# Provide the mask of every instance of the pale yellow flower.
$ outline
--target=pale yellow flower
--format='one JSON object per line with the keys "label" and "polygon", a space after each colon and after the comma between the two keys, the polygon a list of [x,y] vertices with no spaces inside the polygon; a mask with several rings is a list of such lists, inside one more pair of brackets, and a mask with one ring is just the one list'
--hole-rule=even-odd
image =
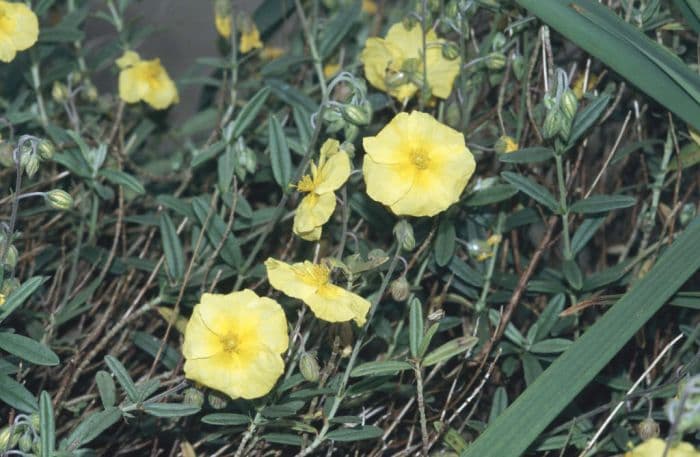
{"label": "pale yellow flower", "polygon": [[363,172],[368,194],[371,198],[389,207],[396,215],[433,216],[445,210],[458,200],[475,169],[475,162],[472,154],[466,146],[463,134],[439,122],[430,115],[422,112],[415,111],[410,114],[401,112],[374,137],[365,137],[362,142],[366,153],[363,164]]}
{"label": "pale yellow flower", "polygon": [[[638,445],[633,449],[624,454],[624,457],[660,457],[662,456],[666,446],[666,442],[659,438],[652,438]],[[665,457],[700,457],[700,453],[690,444],[686,442],[682,442],[672,447],[671,447]]]}
{"label": "pale yellow flower", "polygon": [[329,139],[322,145],[318,167],[311,162],[311,175],[305,175],[296,186],[299,191],[308,193],[301,201],[295,214],[293,229],[295,234],[308,241],[315,241],[320,239],[322,227],[330,218],[336,208],[336,201],[334,191],[341,187],[349,177],[351,170],[350,161],[346,152],[340,149],[340,144],[337,140]]}
{"label": "pale yellow flower", "polygon": [[[408,30],[402,23],[397,23],[390,28],[385,38],[368,38],[359,60],[364,64],[366,79],[375,87],[402,101],[413,96],[421,87],[424,73],[423,64],[423,40],[421,27],[417,25]],[[460,70],[460,58],[450,59],[443,56],[442,48],[446,41],[438,38],[433,29],[426,32],[426,65],[427,83],[433,96],[445,99],[450,95],[454,80]]]}
{"label": "pale yellow flower", "polygon": [[280,47],[270,46],[264,46],[262,50],[260,51],[260,55],[261,59],[266,60],[271,60],[276,59],[280,57],[286,53],[285,49]]}
{"label": "pale yellow flower", "polygon": [[0,0],[0,61],[5,62],[11,62],[15,57],[17,52],[25,50],[29,48],[35,44],[38,38],[39,30],[38,20],[36,15],[26,4],[17,2],[11,2]]}
{"label": "pale yellow flower", "polygon": [[502,135],[497,141],[495,145],[495,149],[497,153],[502,154],[504,153],[507,154],[518,151],[519,147],[518,143],[511,137],[507,135]]}
{"label": "pale yellow flower", "polygon": [[249,52],[254,49],[258,49],[263,47],[263,44],[260,38],[260,34],[258,28],[252,20],[246,20],[243,25],[240,36],[239,51],[244,54]]}
{"label": "pale yellow flower", "polygon": [[215,22],[215,27],[220,36],[227,39],[231,37],[233,16],[232,15],[232,6],[230,0],[217,0],[214,2]]}
{"label": "pale yellow flower", "polygon": [[376,14],[378,10],[378,8],[376,2],[372,0],[362,0],[362,4],[361,8],[362,12],[369,14]]}
{"label": "pale yellow flower", "polygon": [[327,266],[308,262],[289,264],[268,257],[265,263],[270,285],[289,296],[299,299],[306,303],[318,318],[330,322],[345,322],[353,319],[360,326],[366,322],[366,316],[370,308],[370,303],[365,299],[332,283],[330,277],[330,270]]}
{"label": "pale yellow flower", "polygon": [[186,328],[183,347],[183,353],[185,358],[184,371],[187,378],[227,394],[232,398],[256,398],[266,395],[273,387],[284,370],[284,362],[281,356],[288,348],[287,320],[282,309],[274,300],[256,295],[251,289],[226,294],[203,294],[200,303],[195,306]]}
{"label": "pale yellow flower", "polygon": [[119,76],[119,96],[127,103],[136,103],[142,100],[154,108],[160,110],[178,102],[179,98],[177,89],[167,72],[160,63],[160,59],[146,60],[141,60],[140,56],[134,51],[125,51],[124,55],[115,62],[121,70]]}

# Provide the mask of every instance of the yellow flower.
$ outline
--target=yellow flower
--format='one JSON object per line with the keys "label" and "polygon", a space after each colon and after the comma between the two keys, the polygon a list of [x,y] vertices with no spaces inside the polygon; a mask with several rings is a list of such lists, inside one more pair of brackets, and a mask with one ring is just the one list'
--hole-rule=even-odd
{"label": "yellow flower", "polygon": [[349,157],[346,152],[340,149],[340,144],[337,140],[329,139],[322,145],[318,167],[312,162],[311,167],[311,175],[305,175],[296,186],[299,191],[308,193],[302,200],[297,209],[294,220],[293,229],[294,233],[306,240],[313,241],[320,239],[322,227],[330,218],[335,209],[336,203],[334,191],[341,187],[348,178],[351,170]]}
{"label": "yellow flower", "polygon": [[374,14],[377,12],[378,8],[376,2],[372,0],[362,0],[362,6],[361,8],[362,12],[369,14]]}
{"label": "yellow flower", "polygon": [[276,59],[280,57],[286,53],[285,49],[280,47],[270,46],[264,46],[260,53],[260,57],[264,60],[271,60]]}
{"label": "yellow flower", "polygon": [[[664,440],[657,438],[652,438],[638,445],[633,449],[624,454],[624,457],[662,457],[666,444]],[[700,453],[690,444],[686,442],[681,442],[675,446],[671,447],[665,457],[700,457]]]}
{"label": "yellow flower", "polygon": [[337,74],[340,69],[340,64],[338,63],[328,63],[324,65],[323,70],[324,78],[329,79],[336,74]]}
{"label": "yellow flower", "polygon": [[232,9],[230,0],[217,0],[214,2],[215,22],[215,27],[220,36],[227,39],[230,38],[232,29]]}
{"label": "yellow flower", "polygon": [[[584,93],[583,88],[585,77],[585,73],[581,73],[576,79],[572,85],[572,89],[577,99],[580,100],[583,98]],[[590,73],[589,74],[586,90],[588,92],[594,90],[597,85],[599,78],[596,74]]]}
{"label": "yellow flower", "polygon": [[363,172],[368,194],[371,198],[388,206],[397,215],[432,216],[441,212],[457,201],[475,169],[475,162],[473,156],[467,147],[462,134],[439,122],[430,115],[425,113],[415,111],[410,114],[401,112],[374,137],[365,137],[362,142],[366,153],[363,164]]}
{"label": "yellow flower", "polygon": [[157,58],[152,60],[141,60],[140,56],[134,51],[125,51],[124,55],[115,62],[121,70],[119,76],[119,95],[126,103],[136,103],[142,100],[157,110],[164,109],[179,101],[177,88]]}
{"label": "yellow flower", "polygon": [[[359,60],[364,64],[366,79],[375,87],[402,101],[413,96],[420,89],[423,76],[423,40],[421,27],[417,25],[408,30],[402,23],[397,23],[390,28],[385,38],[368,38]],[[433,29],[426,32],[426,45],[427,83],[433,96],[445,99],[450,95],[454,80],[460,70],[460,58],[450,60],[443,56],[442,48],[446,41],[438,38]]]}
{"label": "yellow flower", "polygon": [[502,135],[497,141],[495,145],[495,149],[497,153],[502,154],[506,154],[514,152],[519,150],[519,146],[517,142],[511,137],[507,135]]}
{"label": "yellow flower", "polygon": [[255,24],[252,20],[249,19],[244,21],[241,32],[239,50],[242,53],[247,53],[254,49],[262,48],[263,45],[260,39],[260,34]]}
{"label": "yellow flower", "polygon": [[28,6],[23,3],[0,0],[0,61],[5,62],[10,62],[15,58],[17,51],[22,51],[27,49],[34,45],[38,39],[39,29],[37,16]]}
{"label": "yellow flower", "polygon": [[225,393],[232,398],[257,398],[268,394],[284,370],[284,363],[281,354],[287,350],[288,344],[287,321],[282,308],[274,300],[256,295],[253,291],[248,289],[228,294],[203,294],[200,303],[196,305],[186,327],[183,349],[185,359],[184,370],[186,377],[209,387]]}
{"label": "yellow flower", "polygon": [[306,303],[318,318],[330,322],[345,322],[353,319],[359,326],[364,325],[370,304],[367,300],[332,283],[330,279],[330,269],[324,265],[314,264],[310,262],[296,263],[291,265],[268,257],[265,263],[267,269],[268,279],[272,287],[281,291],[287,295],[301,300]]}

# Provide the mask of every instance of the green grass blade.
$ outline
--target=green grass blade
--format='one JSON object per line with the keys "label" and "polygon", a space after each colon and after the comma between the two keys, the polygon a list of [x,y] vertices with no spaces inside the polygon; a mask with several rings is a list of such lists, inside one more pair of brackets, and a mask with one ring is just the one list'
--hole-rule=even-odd
{"label": "green grass blade", "polygon": [[517,457],[523,454],[529,446],[540,434],[615,355],[623,346],[685,282],[693,274],[700,268],[700,255],[687,256],[687,252],[694,252],[700,244],[700,217],[695,220],[661,257],[652,270],[629,291],[601,318],[542,374],[505,412],[496,419],[476,441],[467,448],[461,457],[481,457],[486,456]]}
{"label": "green grass blade", "polygon": [[700,129],[700,78],[689,69],[683,62],[631,25],[623,21],[604,6],[593,0],[515,0],[524,7],[579,46],[603,62],[627,80],[695,128]]}

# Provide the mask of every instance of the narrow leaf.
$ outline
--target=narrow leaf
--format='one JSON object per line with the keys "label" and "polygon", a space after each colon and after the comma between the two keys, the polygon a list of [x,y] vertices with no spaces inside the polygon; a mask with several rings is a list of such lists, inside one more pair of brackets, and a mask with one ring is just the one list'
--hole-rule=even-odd
{"label": "narrow leaf", "polygon": [[350,428],[342,428],[331,431],[326,435],[327,439],[342,442],[349,442],[363,440],[374,439],[379,437],[385,432],[381,428],[374,426],[360,426],[362,427]]}
{"label": "narrow leaf", "polygon": [[478,338],[469,336],[471,337],[462,337],[454,339],[440,346],[426,355],[423,360],[422,365],[427,367],[438,363],[443,362],[472,348],[477,344]]}
{"label": "narrow leaf", "polygon": [[105,178],[112,183],[123,187],[137,194],[141,195],[145,194],[145,189],[142,183],[137,178],[130,174],[118,170],[106,169],[99,170],[99,175]]}
{"label": "narrow leaf", "polygon": [[34,413],[38,408],[37,399],[24,386],[13,379],[4,374],[0,374],[0,401],[1,401],[14,408],[27,413]]}
{"label": "narrow leaf", "polygon": [[554,152],[552,149],[544,147],[532,147],[518,150],[514,152],[510,153],[499,154],[498,157],[499,161],[506,163],[535,163],[545,161],[553,158]]}
{"label": "narrow leaf", "polygon": [[351,371],[351,377],[378,376],[392,375],[404,370],[412,369],[412,366],[407,362],[386,360],[388,361],[377,361],[364,363],[357,366]]}
{"label": "narrow leaf", "polygon": [[167,213],[163,212],[160,218],[160,229],[163,248],[166,260],[167,270],[174,279],[179,280],[184,277],[185,269],[185,260],[182,245],[178,236],[174,223]]}
{"label": "narrow leaf", "polygon": [[0,348],[22,359],[37,365],[56,366],[59,362],[59,358],[54,352],[43,344],[25,336],[6,332],[0,332]]}
{"label": "narrow leaf", "polygon": [[135,384],[128,373],[126,369],[120,361],[111,355],[107,355],[104,359],[107,365],[114,375],[117,381],[125,391],[129,400],[135,403],[138,401],[139,394]]}
{"label": "narrow leaf", "polygon": [[48,278],[36,276],[30,279],[25,282],[19,287],[10,293],[2,307],[0,309],[0,322],[7,318],[14,311],[26,301],[43,283]]}
{"label": "narrow leaf", "polygon": [[557,213],[560,211],[559,205],[553,195],[543,186],[537,183],[530,178],[511,172],[502,172],[503,178],[520,191],[524,193],[543,205],[549,208],[552,212]]}
{"label": "narrow leaf", "polygon": [[103,406],[108,408],[116,405],[116,386],[111,375],[105,371],[101,370],[97,372],[95,379]]}
{"label": "narrow leaf", "polygon": [[421,347],[424,329],[423,316],[422,304],[418,298],[414,297],[411,301],[410,305],[409,320],[409,344],[411,355],[415,359],[418,355],[420,345]]}
{"label": "narrow leaf", "polygon": [[45,457],[53,457],[55,448],[55,421],[51,398],[48,392],[42,391],[39,404],[40,424],[41,455]]}
{"label": "narrow leaf", "polygon": [[266,100],[270,92],[269,88],[263,87],[248,101],[233,122],[230,134],[230,141],[233,142],[244,133],[246,129],[255,119]]}
{"label": "narrow leaf", "polygon": [[291,176],[291,158],[289,149],[283,129],[276,117],[273,114],[268,120],[269,133],[270,158],[273,176],[282,189],[286,192]]}
{"label": "narrow leaf", "polygon": [[570,208],[571,211],[585,214],[590,213],[599,213],[632,206],[636,203],[636,198],[630,196],[618,195],[593,195],[584,200],[580,200],[572,204]]}
{"label": "narrow leaf", "polygon": [[144,411],[149,414],[156,417],[177,417],[186,416],[198,413],[202,409],[198,406],[190,404],[172,403],[145,403],[143,406]]}

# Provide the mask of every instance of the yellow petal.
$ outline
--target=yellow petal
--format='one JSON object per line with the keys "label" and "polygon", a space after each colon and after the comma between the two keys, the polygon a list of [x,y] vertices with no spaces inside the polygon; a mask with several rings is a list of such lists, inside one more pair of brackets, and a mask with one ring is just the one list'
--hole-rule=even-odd
{"label": "yellow petal", "polygon": [[22,51],[27,49],[34,45],[37,41],[39,32],[38,19],[33,11],[24,3],[0,1],[0,61],[9,62],[14,59],[17,51]]}
{"label": "yellow petal", "polygon": [[148,84],[139,76],[139,72],[137,68],[131,67],[121,71],[119,75],[119,97],[127,103],[135,103],[141,100],[148,90]]}
{"label": "yellow petal", "polygon": [[368,155],[365,156],[363,163],[363,174],[366,185],[367,194],[373,199],[390,207],[406,195],[412,187],[415,174],[415,170],[411,167],[400,164],[383,164],[377,163]]}
{"label": "yellow petal", "polygon": [[436,97],[446,99],[451,93],[454,80],[459,73],[461,64],[459,59],[449,60],[442,55],[442,44],[436,42],[427,48],[426,60],[427,66],[427,81],[432,93]]}
{"label": "yellow petal", "polygon": [[399,50],[386,44],[385,40],[381,38],[368,38],[365,45],[361,53],[360,59],[364,66],[365,75],[370,84],[379,90],[386,91],[387,89],[385,81],[387,70],[392,64],[400,68],[402,61]]}
{"label": "yellow petal", "polygon": [[124,69],[133,66],[141,61],[139,54],[131,50],[126,50],[122,56],[118,59],[116,61],[117,66],[121,69]]}
{"label": "yellow petal", "polygon": [[335,285],[330,284],[320,288],[317,293],[309,297],[306,302],[310,308],[318,318],[329,322],[346,322],[353,319],[360,326],[365,324],[367,314],[371,305],[367,300],[355,294]]}
{"label": "yellow petal", "polygon": [[[414,58],[417,59],[422,56],[423,46],[423,35],[420,25],[414,25],[411,29],[407,29],[402,22],[398,22],[390,27],[385,38],[385,40],[393,45],[397,46],[400,50],[404,59]],[[426,34],[426,41],[431,42],[437,40],[434,30],[429,30]]]}
{"label": "yellow petal", "polygon": [[245,310],[252,304],[258,301],[259,297],[252,290],[244,289],[244,290],[227,294],[214,294],[206,293],[202,295],[200,302],[195,308],[201,316],[205,324],[212,332],[222,337],[231,332],[233,327],[246,316]]}
{"label": "yellow petal", "polygon": [[[291,297],[297,298],[305,301],[305,299],[316,292],[317,287],[306,282],[294,270],[292,265],[270,258],[268,258],[265,262],[269,282],[272,287]],[[297,266],[301,264],[293,264]]]}
{"label": "yellow petal", "polygon": [[222,16],[224,15],[215,14],[215,25],[216,29],[220,36],[224,38],[230,38],[232,29],[232,17],[229,15]]}
{"label": "yellow petal", "polygon": [[340,151],[330,157],[320,168],[317,173],[317,182],[315,186],[315,193],[322,194],[333,192],[341,187],[347,180],[351,172],[350,160],[348,154],[344,151]]}
{"label": "yellow petal", "polygon": [[301,238],[307,241],[311,241],[312,242],[320,240],[322,233],[322,226],[319,226],[308,232],[295,231],[295,234]]}
{"label": "yellow petal", "polygon": [[285,49],[280,47],[270,46],[264,46],[260,53],[260,57],[264,60],[272,60],[280,57],[285,54]]}
{"label": "yellow petal", "polygon": [[278,354],[285,352],[288,347],[288,333],[286,316],[280,305],[275,301],[266,297],[260,297],[254,302],[248,303],[245,307],[250,311],[250,315],[249,319],[257,319],[257,330],[259,333],[261,342],[271,351]]}
{"label": "yellow petal", "polygon": [[0,34],[0,61],[5,62],[11,62],[15,58],[16,54],[16,49],[10,37]]}
{"label": "yellow petal", "polygon": [[203,319],[200,312],[194,311],[185,328],[186,337],[183,344],[183,356],[189,360],[194,359],[202,359],[211,357],[222,352],[224,348],[220,337],[209,328]]}
{"label": "yellow petal", "polygon": [[[640,444],[630,451],[625,453],[625,457],[660,457],[662,456],[666,446],[666,442],[659,438],[652,438]],[[667,457],[700,457],[700,453],[690,444],[685,442],[681,442],[669,450]]]}
{"label": "yellow petal", "polygon": [[335,209],[336,203],[335,196],[332,192],[327,194],[318,195],[314,193],[310,194],[303,198],[295,214],[293,230],[297,234],[305,232],[310,232],[326,223],[330,218]]}
{"label": "yellow petal", "polygon": [[401,112],[394,117],[389,124],[385,125],[376,136],[363,138],[363,147],[367,154],[374,162],[384,164],[403,164],[408,160],[408,156],[404,152],[406,148],[410,147],[411,136],[419,126],[417,124],[415,115],[404,112]]}
{"label": "yellow petal", "polygon": [[340,64],[336,63],[328,63],[323,66],[323,72],[325,79],[329,79],[338,73],[340,69]]}
{"label": "yellow petal", "polygon": [[239,50],[241,53],[245,53],[249,52],[254,49],[261,48],[263,47],[258,29],[254,24],[250,24],[247,30],[242,32],[240,39]]}

